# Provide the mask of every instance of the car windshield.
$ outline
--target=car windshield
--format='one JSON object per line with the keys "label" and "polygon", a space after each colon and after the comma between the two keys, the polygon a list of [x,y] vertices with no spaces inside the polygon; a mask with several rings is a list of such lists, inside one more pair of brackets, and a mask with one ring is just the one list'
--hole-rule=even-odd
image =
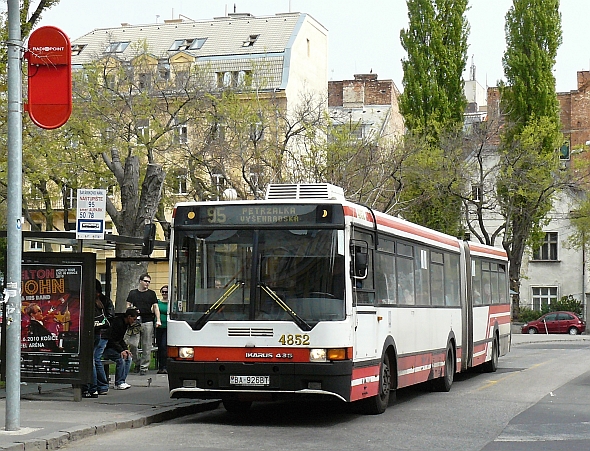
{"label": "car windshield", "polygon": [[170,318],[187,321],[194,329],[201,329],[208,321],[275,321],[284,320],[293,321],[303,330],[309,330],[320,321],[335,321],[344,319],[344,248],[342,231],[322,229],[288,230],[226,230],[204,231],[181,231],[175,238],[175,262],[173,266],[175,286]]}

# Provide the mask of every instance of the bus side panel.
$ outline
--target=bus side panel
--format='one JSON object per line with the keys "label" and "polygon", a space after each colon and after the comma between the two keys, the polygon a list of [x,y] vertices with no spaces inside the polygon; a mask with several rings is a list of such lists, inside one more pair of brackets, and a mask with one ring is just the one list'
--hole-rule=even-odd
{"label": "bus side panel", "polygon": [[500,343],[500,355],[504,355],[508,352],[510,336],[510,304],[494,304],[492,305],[478,306],[474,307],[474,345],[473,366],[480,365],[490,360],[492,355],[492,344],[494,336],[494,331],[497,329],[499,333]]}

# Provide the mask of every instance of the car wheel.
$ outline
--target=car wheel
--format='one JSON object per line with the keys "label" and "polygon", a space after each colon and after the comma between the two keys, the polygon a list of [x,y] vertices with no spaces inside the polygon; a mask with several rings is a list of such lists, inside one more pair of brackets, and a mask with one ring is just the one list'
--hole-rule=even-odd
{"label": "car wheel", "polygon": [[575,327],[570,327],[569,331],[567,332],[571,335],[575,335],[579,334],[579,332],[577,328]]}
{"label": "car wheel", "polygon": [[529,328],[528,333],[531,334],[536,334],[538,333],[537,329],[533,328]]}

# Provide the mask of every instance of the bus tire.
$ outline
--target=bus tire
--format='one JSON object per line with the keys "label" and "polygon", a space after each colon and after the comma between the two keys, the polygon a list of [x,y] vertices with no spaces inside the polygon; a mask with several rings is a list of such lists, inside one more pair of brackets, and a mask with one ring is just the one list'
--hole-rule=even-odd
{"label": "bus tire", "polygon": [[450,390],[454,380],[455,364],[455,356],[454,349],[451,345],[447,349],[446,353],[444,369],[444,374],[443,376],[432,381],[432,387],[434,391],[445,392],[451,391]]}
{"label": "bus tire", "polygon": [[379,393],[375,396],[360,401],[362,406],[362,412],[365,414],[372,415],[381,414],[387,409],[392,391],[393,384],[392,369],[390,363],[388,352],[385,352],[381,365],[380,371],[379,388]]}
{"label": "bus tire", "polygon": [[498,367],[499,351],[498,341],[497,336],[494,336],[492,347],[492,354],[491,359],[483,364],[483,370],[486,372],[496,372]]}
{"label": "bus tire", "polygon": [[222,401],[223,405],[227,412],[234,414],[243,414],[247,412],[250,408],[252,403],[251,401],[243,401],[232,399],[223,399]]}

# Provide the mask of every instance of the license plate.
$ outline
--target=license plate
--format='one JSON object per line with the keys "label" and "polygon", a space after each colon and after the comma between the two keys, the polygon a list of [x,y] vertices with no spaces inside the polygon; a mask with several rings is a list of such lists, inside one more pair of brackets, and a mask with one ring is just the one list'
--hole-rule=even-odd
{"label": "license plate", "polygon": [[242,376],[230,375],[230,385],[249,386],[266,386],[270,385],[270,376]]}

